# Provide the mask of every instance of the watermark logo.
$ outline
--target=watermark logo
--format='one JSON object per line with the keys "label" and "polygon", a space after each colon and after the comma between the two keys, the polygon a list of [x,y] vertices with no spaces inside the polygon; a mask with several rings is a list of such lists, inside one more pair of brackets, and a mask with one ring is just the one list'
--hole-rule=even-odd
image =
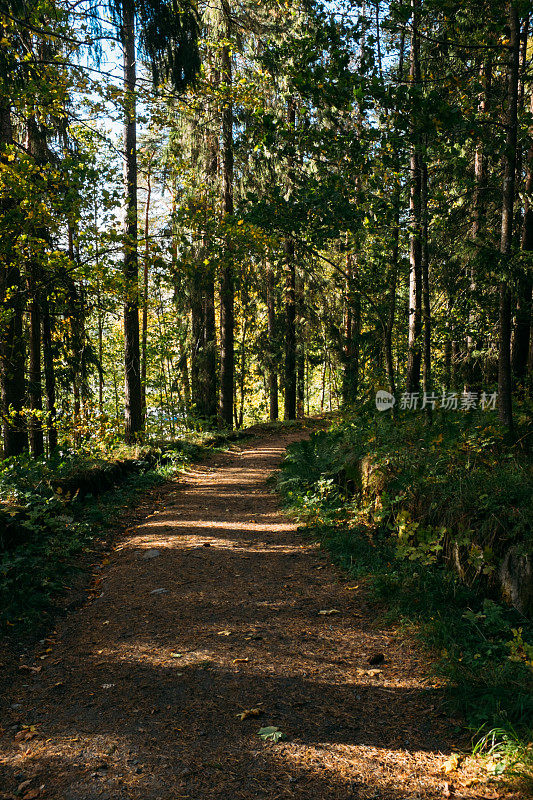
{"label": "watermark logo", "polygon": [[376,407],[379,411],[385,411],[391,409],[394,405],[396,401],[394,395],[384,390],[378,390],[377,394],[375,399]]}
{"label": "watermark logo", "polygon": [[[462,393],[451,392],[444,389],[441,394],[430,392],[403,392],[400,397],[399,406],[400,410],[422,410],[439,408],[445,411],[470,411],[478,408],[484,411],[495,410],[497,403],[497,392],[488,393],[484,391],[480,392],[466,391]],[[396,399],[392,394],[384,390],[379,390],[375,397],[376,408],[380,411],[390,410],[395,405]]]}

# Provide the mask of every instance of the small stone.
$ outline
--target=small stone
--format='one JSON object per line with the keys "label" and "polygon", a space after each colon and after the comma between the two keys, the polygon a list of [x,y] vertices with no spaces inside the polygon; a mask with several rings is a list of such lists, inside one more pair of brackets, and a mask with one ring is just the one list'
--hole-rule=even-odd
{"label": "small stone", "polygon": [[145,552],[143,556],[143,560],[149,560],[154,559],[160,556],[160,551],[157,549],[150,549]]}
{"label": "small stone", "polygon": [[164,588],[158,588],[153,590],[149,593],[152,595],[158,595],[166,593],[168,593],[168,590]]}

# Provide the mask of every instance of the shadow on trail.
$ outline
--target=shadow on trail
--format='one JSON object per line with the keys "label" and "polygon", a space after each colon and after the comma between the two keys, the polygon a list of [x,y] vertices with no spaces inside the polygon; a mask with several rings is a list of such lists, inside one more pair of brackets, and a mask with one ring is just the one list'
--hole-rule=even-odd
{"label": "shadow on trail", "polygon": [[[213,468],[192,472],[185,490],[170,492],[167,507],[138,526],[102,575],[98,598],[65,621],[60,642],[38,674],[30,672],[9,702],[20,704],[19,723],[36,725],[37,739],[16,743],[9,728],[0,757],[0,800],[13,797],[18,785],[30,778],[32,789],[45,784],[42,797],[50,800],[251,800],[255,798],[317,800],[434,798],[441,754],[450,753],[449,737],[438,716],[439,692],[425,687],[411,674],[412,656],[378,626],[358,592],[347,592],[343,579],[279,511],[276,499],[265,486],[265,476],[279,461],[282,449],[266,446],[224,456]],[[289,739],[276,744],[259,739],[259,728],[276,725]],[[367,657],[378,649],[387,655],[378,673],[369,674]],[[255,707],[262,713],[242,720],[238,714]],[[159,553],[146,560],[147,551],[155,547]]]}
{"label": "shadow on trail", "polygon": [[[435,692],[383,688],[354,683],[342,686],[277,672],[274,660],[271,675],[225,669],[200,654],[197,664],[162,667],[132,659],[96,664],[96,656],[85,661],[83,685],[50,687],[31,721],[56,743],[59,754],[55,759],[40,758],[38,748],[16,767],[0,768],[3,787],[13,790],[30,763],[44,785],[61,770],[68,786],[61,800],[140,797],[167,800],[153,784],[154,778],[196,800],[219,797],[293,797],[329,799],[355,796],[362,786],[376,788],[375,798],[404,799],[406,790],[395,792],[390,766],[402,763],[409,752],[449,752],[447,745],[432,733],[432,719],[420,715],[421,702],[426,709],[439,698]],[[262,743],[257,734],[260,727],[276,724],[290,739],[286,744]],[[264,711],[260,717],[239,721],[238,712],[259,705]],[[349,762],[354,749],[358,760],[366,765],[366,773],[357,779]],[[71,723],[59,726],[53,721],[55,703],[62,703],[62,716]],[[131,771],[132,795],[120,789],[119,778]],[[295,763],[294,754],[305,746],[310,766]],[[77,753],[72,753],[72,742],[78,740]],[[240,776],[233,780],[232,766]],[[243,787],[242,774],[248,775]],[[283,787],[291,792],[284,796]]]}

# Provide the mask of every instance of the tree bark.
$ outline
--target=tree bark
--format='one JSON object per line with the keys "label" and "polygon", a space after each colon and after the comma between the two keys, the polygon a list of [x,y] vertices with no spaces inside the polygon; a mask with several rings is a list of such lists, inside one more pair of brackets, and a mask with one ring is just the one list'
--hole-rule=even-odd
{"label": "tree bark", "polygon": [[293,238],[289,236],[285,240],[284,248],[285,252],[285,353],[284,376],[284,419],[291,420],[296,419],[296,328],[295,324],[296,318],[295,287],[295,251]]}
{"label": "tree bark", "polygon": [[[523,384],[527,375],[531,334],[531,322],[533,277],[530,269],[526,269],[519,278],[518,285],[518,294],[516,311],[515,326],[512,344],[512,366],[514,379],[519,385]],[[521,247],[524,252],[533,252],[533,128],[530,133],[530,141],[525,189],[524,214]],[[531,112],[533,115],[533,92],[531,98]]]}
{"label": "tree bark", "polygon": [[127,442],[133,442],[140,436],[143,426],[139,337],[138,259],[137,232],[137,154],[136,131],[136,96],[135,11],[134,0],[122,0],[122,33],[124,78],[124,180],[125,202],[124,237],[124,254],[123,265],[124,283],[125,397],[125,437]]}
{"label": "tree bark", "polygon": [[35,459],[44,455],[44,438],[42,424],[42,386],[41,363],[41,313],[38,287],[34,282],[31,291],[32,297],[30,307],[30,324],[29,337],[30,341],[29,356],[28,391],[30,409],[31,413],[29,423],[29,434],[30,450]]}
{"label": "tree bark", "polygon": [[[217,352],[215,302],[215,287],[214,268],[211,258],[204,259],[213,252],[209,234],[209,218],[212,211],[212,199],[218,175],[218,137],[209,129],[204,137],[205,151],[204,229],[198,251],[198,259],[191,276],[190,289],[192,328],[191,377],[192,398],[196,414],[200,419],[213,421],[217,413]],[[216,110],[210,105],[210,112],[216,117]],[[215,84],[218,88],[219,81],[215,77]]]}
{"label": "tree bark", "polygon": [[354,260],[353,254],[349,252],[349,246],[348,237],[346,237],[346,289],[344,321],[344,348],[343,357],[344,365],[342,381],[342,398],[344,405],[356,402],[359,385],[360,349],[361,307],[361,300],[360,293],[355,285],[357,264]]}
{"label": "tree bark", "polygon": [[[481,381],[481,371],[479,361],[475,361],[474,352],[476,345],[476,337],[473,331],[477,324],[478,314],[474,307],[478,279],[475,261],[470,266],[469,274],[470,288],[469,332],[467,336],[466,343],[465,381],[467,390],[476,391]],[[476,244],[483,230],[485,222],[485,194],[486,186],[484,142],[480,139],[476,146],[474,158],[474,183],[472,241]],[[480,72],[484,86],[482,95],[479,101],[478,109],[480,113],[486,113],[489,106],[489,98],[492,82],[492,59],[489,52],[482,66]]]}
{"label": "tree bark", "polygon": [[47,425],[48,447],[48,454],[51,455],[57,447],[58,439],[56,425],[56,392],[55,375],[53,359],[52,336],[52,332],[50,312],[50,302],[47,296],[43,294],[42,303],[42,332],[43,354],[43,362],[47,403]]}
{"label": "tree bark", "polygon": [[[191,269],[189,295],[191,314],[191,369],[190,373],[192,401],[194,408],[194,413],[200,420],[205,418],[204,400],[205,400],[202,382],[202,361],[204,342],[205,323],[202,293],[202,278],[199,264],[195,264]],[[201,255],[201,249],[198,254]]]}
{"label": "tree bark", "polygon": [[[502,256],[502,267],[506,267],[511,255],[513,232],[513,208],[514,204],[517,133],[518,70],[519,60],[519,22],[517,8],[510,1],[509,8],[509,26],[510,32],[508,74],[506,136],[505,148],[500,251]],[[504,277],[501,281],[499,295],[499,347],[498,370],[498,406],[500,422],[511,432],[513,428],[511,365],[511,291],[508,278]]]}
{"label": "tree bark", "polygon": [[[42,384],[41,361],[41,279],[42,271],[41,262],[44,245],[48,238],[48,231],[37,226],[32,232],[31,254],[28,262],[27,275],[27,282],[28,294],[30,298],[29,355],[28,392],[30,413],[28,423],[29,444],[32,455],[36,458],[42,457],[44,453],[44,439],[42,423]],[[30,114],[27,120],[27,149],[37,167],[43,167],[47,160],[46,136],[43,128],[39,126],[34,116]]]}
{"label": "tree bark", "polygon": [[[296,299],[295,293],[296,283],[295,247],[293,236],[287,235],[284,242],[285,260],[285,351],[284,378],[284,416],[286,420],[292,420],[296,418]],[[294,133],[296,114],[294,99],[289,97],[287,108],[287,121],[290,135]],[[293,159],[292,148],[293,144],[291,140],[287,166],[287,179],[290,192],[293,181]]]}
{"label": "tree bark", "polygon": [[[5,458],[21,454],[27,448],[27,435],[23,411],[25,395],[25,346],[23,333],[24,294],[21,275],[14,255],[8,246],[0,271],[0,299],[3,310],[2,319],[0,323],[0,385],[3,439],[3,453]],[[0,159],[7,160],[5,148],[12,144],[13,138],[10,103],[6,98],[0,98]],[[8,197],[1,202],[0,215],[6,217],[14,206],[14,200]]]}
{"label": "tree bark", "polygon": [[[73,414],[76,444],[79,442],[81,419],[81,401],[88,398],[88,388],[85,347],[86,336],[85,331],[85,305],[82,287],[78,287],[68,272],[66,278],[67,290],[68,316],[71,332],[71,345],[70,362],[73,390]],[[76,265],[77,260],[74,242],[74,231],[70,220],[67,225],[68,245],[69,256],[73,269]]]}
{"label": "tree bark", "polygon": [[[421,217],[422,233],[421,254],[423,333],[423,392],[430,395],[432,389],[431,356],[431,315],[429,269],[429,237],[428,202],[428,180],[427,165],[424,159],[421,163]],[[429,402],[426,408],[429,418],[431,418],[432,406]]]}
{"label": "tree bark", "polygon": [[[210,261],[203,272],[204,338],[203,378],[205,399],[205,417],[213,420],[217,414],[217,401],[218,387],[217,364],[218,360],[215,307],[215,272],[213,263]],[[211,192],[211,196],[214,196],[218,178],[219,146],[219,137],[212,128],[208,133],[207,140],[207,187]],[[219,78],[219,71],[214,69],[214,83],[218,88]],[[211,197],[207,193],[207,209],[210,209]]]}
{"label": "tree bark", "polygon": [[[393,237],[391,264],[387,317],[384,329],[384,337],[383,346],[385,361],[385,365],[390,394],[395,395],[396,389],[392,345],[392,337],[394,326],[396,307],[396,297],[398,273],[399,246],[400,228],[400,191],[399,187],[395,191],[394,198],[392,239]],[[393,407],[393,415],[397,414],[395,404]]]}
{"label": "tree bark", "polygon": [[[421,351],[420,342],[422,327],[422,279],[421,256],[421,184],[420,139],[416,117],[416,111],[412,107],[411,114],[410,198],[410,261],[409,284],[409,322],[408,355],[406,382],[406,391],[411,392],[419,392],[420,384]],[[411,0],[412,20],[410,63],[410,81],[412,86],[419,86],[420,77],[417,0]]]}
{"label": "tree bark", "polygon": [[[396,179],[393,196],[392,242],[391,263],[387,316],[383,332],[383,348],[387,378],[390,393],[395,395],[396,391],[395,372],[394,367],[392,341],[396,310],[396,299],[398,276],[400,233],[401,189],[400,183]],[[404,64],[405,30],[402,29],[400,43],[397,76],[398,83],[403,80]],[[398,152],[396,150],[394,155],[395,165],[395,172],[399,172],[400,165]],[[393,416],[397,416],[397,406],[393,405],[392,412]]]}
{"label": "tree bark", "polygon": [[275,290],[275,278],[272,266],[269,262],[267,266],[267,324],[268,346],[268,383],[269,405],[269,420],[276,421],[279,415],[278,392],[278,372],[276,368],[276,354],[274,344],[276,325]]}
{"label": "tree bark", "polygon": [[297,296],[296,300],[297,312],[297,329],[298,333],[297,338],[296,366],[297,388],[297,395],[296,412],[297,418],[302,419],[305,415],[304,404],[305,406],[305,338],[304,334],[305,318],[305,283],[302,278],[297,287]]}
{"label": "tree bark", "polygon": [[147,354],[148,305],[149,262],[150,253],[149,238],[149,218],[152,186],[151,183],[151,158],[147,168],[147,191],[145,207],[144,234],[145,239],[143,273],[142,323],[141,354],[141,400],[143,424],[146,424],[147,409],[146,394]]}
{"label": "tree bark", "polygon": [[[234,264],[231,244],[227,234],[224,248],[220,295],[220,400],[219,413],[222,427],[233,428],[234,372]],[[223,212],[228,223],[234,212],[233,193],[233,117],[232,88],[232,65],[230,47],[231,26],[229,4],[224,0],[222,4],[225,36],[221,52],[221,80],[225,94],[222,115],[222,169],[223,191]]]}
{"label": "tree bark", "polygon": [[[245,395],[246,363],[246,347],[247,323],[247,318],[245,312],[242,325],[242,331],[240,355],[239,395],[239,408],[237,412],[237,403],[235,403],[235,425],[237,429],[242,429],[244,417]],[[243,306],[245,309],[245,303],[243,297]]]}
{"label": "tree bark", "polygon": [[99,254],[98,208],[95,197],[94,208],[95,251],[95,263],[97,275],[96,280],[97,324],[98,346],[98,406],[100,415],[103,414],[104,371],[103,368],[103,316],[101,290],[100,261]]}

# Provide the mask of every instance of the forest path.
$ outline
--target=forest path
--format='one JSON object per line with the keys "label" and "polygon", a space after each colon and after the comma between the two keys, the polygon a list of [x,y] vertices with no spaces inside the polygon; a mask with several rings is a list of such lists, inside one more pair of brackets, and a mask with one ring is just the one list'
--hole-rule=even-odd
{"label": "forest path", "polygon": [[[0,798],[20,797],[55,800],[210,800],[378,798],[382,800],[443,797],[449,790],[442,767],[452,741],[425,671],[425,658],[404,634],[377,625],[374,611],[365,604],[364,587],[357,588],[280,512],[278,500],[264,481],[279,463],[287,443],[306,435],[296,431],[267,434],[214,458],[164,487],[160,509],[127,531],[101,569],[100,595],[60,622],[52,642],[44,644],[45,658],[28,665],[7,701],[8,717],[0,753]],[[275,725],[289,738],[276,744],[258,737],[260,727]],[[386,656],[376,672],[367,662],[377,652]],[[258,707],[262,715],[239,720],[239,712]],[[20,724],[35,725],[35,731],[14,735]]]}

